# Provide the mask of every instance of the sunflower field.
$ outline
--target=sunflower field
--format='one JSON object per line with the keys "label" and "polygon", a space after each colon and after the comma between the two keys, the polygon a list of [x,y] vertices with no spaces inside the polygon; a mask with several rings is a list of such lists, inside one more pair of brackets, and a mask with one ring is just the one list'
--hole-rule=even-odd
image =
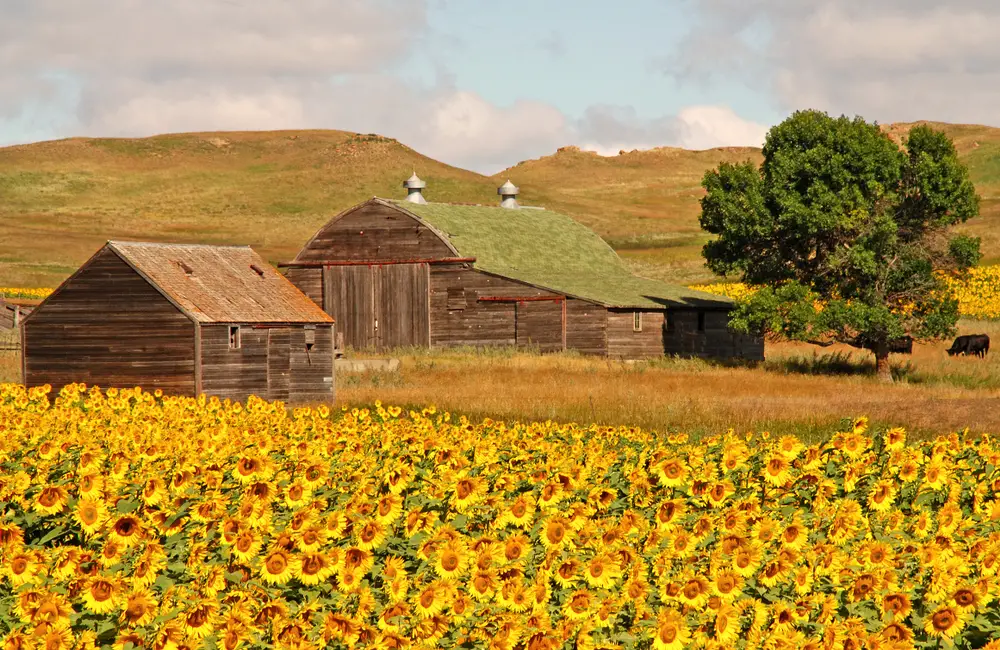
{"label": "sunflower field", "polygon": [[26,288],[0,287],[0,297],[30,299],[43,299],[49,296],[54,290],[50,288]]}
{"label": "sunflower field", "polygon": [[[947,283],[954,296],[958,300],[960,314],[967,318],[986,320],[1000,320],[1000,264],[991,266],[974,267],[963,277],[944,276]],[[754,287],[739,283],[717,283],[690,286],[691,289],[725,296],[734,300],[744,299],[753,293]]]}
{"label": "sunflower field", "polygon": [[796,438],[726,433],[698,440],[632,429],[552,423],[471,422],[428,408],[418,412],[376,404],[370,409],[297,408],[251,399],[245,404],[71,385],[50,401],[47,389],[0,384],[0,645],[3,649],[410,648],[570,649],[803,648],[819,649],[1000,648],[1000,498],[1000,444],[992,438],[956,434],[913,445],[900,428],[869,435],[861,418],[822,445],[806,446]]}

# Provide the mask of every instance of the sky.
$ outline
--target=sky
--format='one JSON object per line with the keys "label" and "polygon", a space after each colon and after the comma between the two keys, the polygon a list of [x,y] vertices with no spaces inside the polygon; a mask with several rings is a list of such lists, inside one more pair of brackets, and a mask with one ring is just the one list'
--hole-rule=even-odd
{"label": "sky", "polygon": [[0,0],[0,145],[76,136],[140,136],[187,131],[331,128],[385,135],[450,164],[489,174],[570,144],[605,155],[665,145],[696,149],[762,144],[768,128],[798,109],[812,108],[884,122],[929,120],[1000,125],[1000,4],[992,0],[617,0],[510,0],[500,3],[477,0]]}

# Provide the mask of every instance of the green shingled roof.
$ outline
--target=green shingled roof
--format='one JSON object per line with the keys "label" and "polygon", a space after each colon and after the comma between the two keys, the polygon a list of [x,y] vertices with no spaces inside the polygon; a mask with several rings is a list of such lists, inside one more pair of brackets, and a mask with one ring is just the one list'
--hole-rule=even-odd
{"label": "green shingled roof", "polygon": [[527,208],[511,209],[438,203],[416,204],[403,201],[391,201],[394,205],[425,221],[448,239],[461,256],[476,258],[475,268],[613,307],[661,308],[665,306],[725,307],[731,304],[729,300],[718,296],[635,276],[627,268],[611,247],[593,231],[565,215],[552,211]]}

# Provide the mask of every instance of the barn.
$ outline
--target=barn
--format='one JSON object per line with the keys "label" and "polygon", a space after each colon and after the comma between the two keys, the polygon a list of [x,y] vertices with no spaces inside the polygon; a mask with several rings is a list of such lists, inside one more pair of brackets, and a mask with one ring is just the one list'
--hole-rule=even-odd
{"label": "barn", "polygon": [[147,243],[112,241],[107,243],[21,322],[23,377],[27,386],[50,384],[56,392],[68,383],[80,382],[103,387],[141,387],[181,395],[203,394],[243,401],[250,395],[293,403],[328,402],[333,398],[333,320],[249,247]]}
{"label": "barn", "polygon": [[669,354],[725,359],[763,359],[763,341],[731,332],[727,326],[731,302],[720,297],[634,276],[606,241],[570,217],[546,209],[523,207],[516,202],[517,189],[509,182],[497,190],[502,202],[495,206],[428,203],[422,193],[426,183],[415,175],[403,184],[409,190],[406,200],[372,199],[342,212],[322,227],[286,267],[286,276],[318,305],[337,320],[337,335],[346,347],[381,350],[411,346],[513,346],[548,351],[574,350],[587,354],[630,359],[648,358]]}

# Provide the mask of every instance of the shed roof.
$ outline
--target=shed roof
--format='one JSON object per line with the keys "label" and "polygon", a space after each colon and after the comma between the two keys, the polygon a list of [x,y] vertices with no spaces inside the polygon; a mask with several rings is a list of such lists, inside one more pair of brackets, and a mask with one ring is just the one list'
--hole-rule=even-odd
{"label": "shed roof", "polygon": [[334,320],[248,246],[222,246],[186,244],[109,241],[108,246],[190,317],[201,323],[330,323]]}
{"label": "shed roof", "polygon": [[613,249],[596,233],[568,216],[548,210],[527,208],[516,209],[437,203],[418,204],[380,199],[424,221],[444,236],[463,257],[475,258],[475,268],[599,303],[609,307],[642,308],[683,307],[728,308],[733,304],[727,298],[636,276],[631,272]]}

